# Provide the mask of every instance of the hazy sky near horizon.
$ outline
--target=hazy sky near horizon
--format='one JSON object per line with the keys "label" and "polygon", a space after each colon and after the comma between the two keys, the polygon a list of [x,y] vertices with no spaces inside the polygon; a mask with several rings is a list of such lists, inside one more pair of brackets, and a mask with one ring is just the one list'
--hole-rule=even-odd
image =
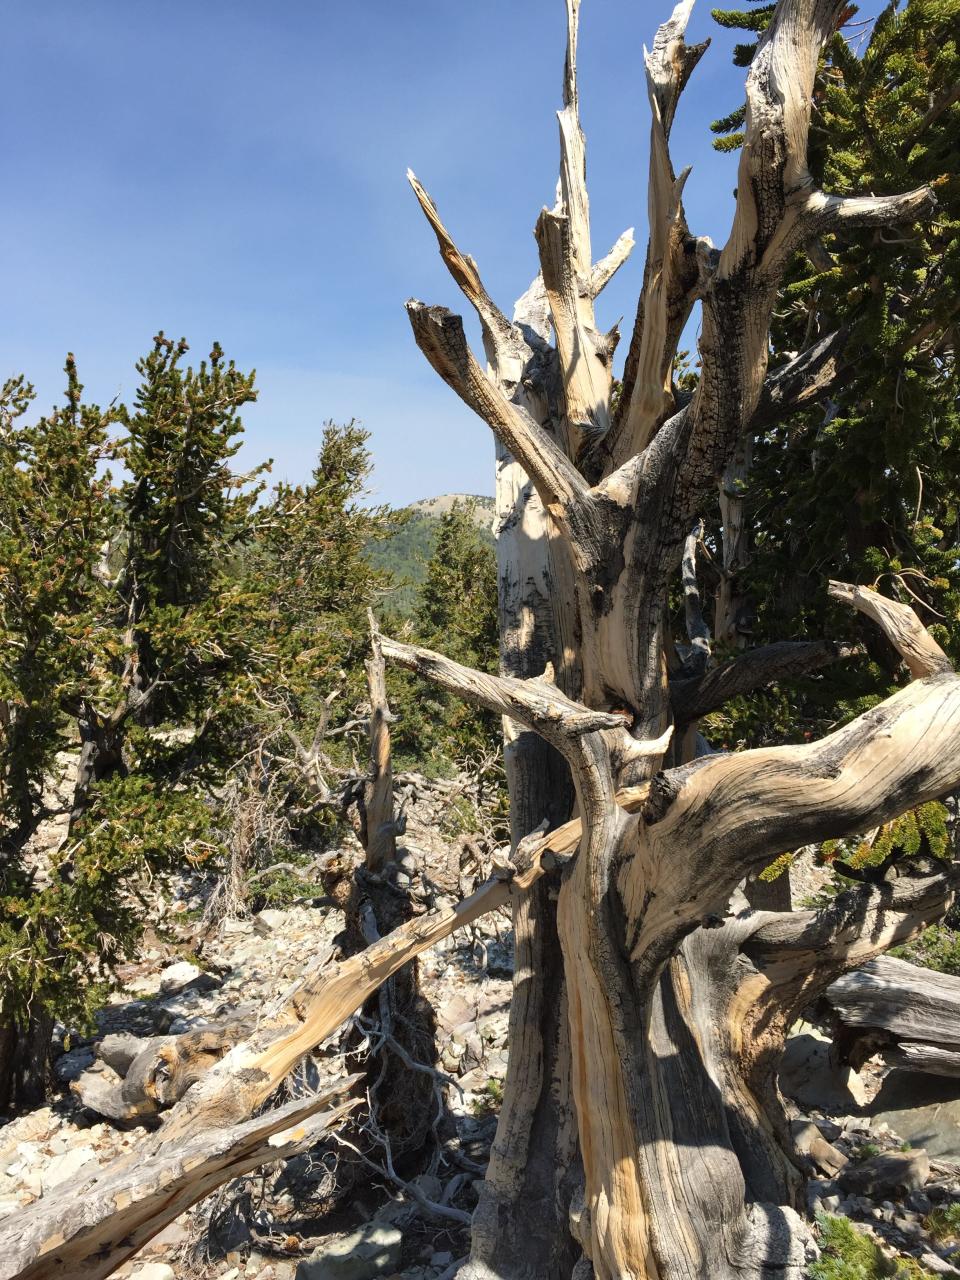
{"label": "hazy sky near horizon", "polygon": [[[158,329],[187,338],[198,360],[216,338],[242,368],[257,368],[260,400],[246,412],[245,463],[273,456],[275,476],[297,482],[310,474],[324,420],[359,418],[372,433],[375,498],[397,504],[445,491],[493,492],[493,450],[487,429],[434,374],[414,345],[402,303],[411,295],[464,310],[403,174],[409,164],[432,194],[461,249],[475,255],[489,291],[507,312],[537,271],[532,229],[541,206],[552,203],[558,162],[557,125],[565,25],[562,0],[410,0],[406,5],[369,0],[347,6],[323,0],[170,0],[162,6],[133,0],[6,0],[0,73],[5,90],[0,135],[9,176],[1,212],[6,302],[0,320],[0,377],[22,371],[35,383],[44,411],[61,392],[63,356],[74,350],[91,399],[132,398],[135,360]],[[630,225],[637,227],[635,253],[599,302],[604,327],[623,316],[622,362],[633,320],[644,258],[648,114],[641,53],[671,5],[585,0],[581,16],[580,106],[587,139],[595,259]],[[722,243],[732,214],[736,159],[712,151],[708,123],[742,102],[744,73],[730,65],[735,34],[716,27],[703,0],[687,38],[714,37],[683,98],[671,145],[676,166],[694,165],[685,196],[690,227]]]}

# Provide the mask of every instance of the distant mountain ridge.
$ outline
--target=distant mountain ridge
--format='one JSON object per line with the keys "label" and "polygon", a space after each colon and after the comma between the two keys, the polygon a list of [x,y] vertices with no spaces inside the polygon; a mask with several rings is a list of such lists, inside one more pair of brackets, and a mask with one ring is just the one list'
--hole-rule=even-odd
{"label": "distant mountain ridge", "polygon": [[473,505],[474,519],[478,526],[492,530],[495,513],[495,503],[492,497],[481,495],[452,493],[419,500],[411,504],[409,509],[434,519],[438,519],[449,512],[457,503],[462,506]]}
{"label": "distant mountain ridge", "polygon": [[433,552],[440,520],[458,503],[464,506],[472,504],[474,521],[492,548],[494,544],[493,525],[495,514],[495,500],[489,496],[464,494],[445,494],[411,503],[405,510],[412,515],[387,539],[370,545],[366,553],[371,563],[392,573],[399,584],[388,596],[388,603],[402,614],[409,615],[415,610],[421,586],[425,578],[426,564]]}

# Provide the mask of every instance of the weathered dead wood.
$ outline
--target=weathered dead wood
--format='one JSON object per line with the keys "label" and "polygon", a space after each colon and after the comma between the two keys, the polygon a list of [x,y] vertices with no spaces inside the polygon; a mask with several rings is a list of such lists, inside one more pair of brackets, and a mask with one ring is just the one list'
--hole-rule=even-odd
{"label": "weathered dead wood", "polygon": [[882,1048],[882,1056],[889,1065],[908,1070],[952,1078],[960,1077],[960,1048],[950,1049],[935,1045],[905,1041]]}
{"label": "weathered dead wood", "polygon": [[672,384],[673,365],[680,336],[698,295],[703,264],[712,248],[706,238],[695,240],[688,231],[682,204],[682,191],[691,170],[685,169],[677,179],[669,155],[669,136],[679,97],[710,41],[688,47],[683,38],[694,0],[680,0],[668,21],[659,27],[650,52],[644,50],[645,73],[651,112],[648,206],[649,237],[643,283],[630,347],[625,366],[621,397],[606,449],[615,468],[642,451],[657,428],[675,408]]}
{"label": "weathered dead wood", "polygon": [[522,336],[491,299],[482,282],[476,262],[458,249],[441,219],[435,203],[412,171],[408,170],[407,177],[421,207],[437,238],[441,256],[451,275],[480,318],[485,350],[495,377],[503,388],[510,387],[511,391],[519,380],[522,368],[529,356],[529,349]]}
{"label": "weathered dead wood", "polygon": [[717,642],[732,647],[746,647],[748,632],[746,602],[740,588],[740,577],[749,560],[751,531],[746,519],[745,499],[752,461],[753,435],[748,431],[741,436],[722,475],[719,486],[719,502],[721,521],[721,545],[720,582],[716,597],[715,626]]}
{"label": "weathered dead wood", "polygon": [[430,307],[416,300],[407,302],[407,310],[417,343],[438,374],[493,430],[515,459],[520,462],[537,488],[546,509],[572,533],[571,518],[576,514],[588,511],[591,505],[589,490],[583,478],[556,443],[522,406],[511,402],[478,363],[467,345],[461,318],[442,307]]}
{"label": "weathered dead wood", "polygon": [[[917,805],[944,795],[960,784],[960,678],[951,673],[917,680],[820,742],[711,756],[659,776],[648,805],[648,833],[655,842],[691,842],[696,829],[696,851],[691,858],[689,886],[711,882],[719,892],[710,909],[717,909],[726,885],[717,872],[730,858],[737,878],[778,854],[801,845],[851,835],[888,820]],[[648,923],[654,930],[664,924],[655,905]],[[663,872],[677,874],[672,864]]]}
{"label": "weathered dead wood", "polygon": [[580,0],[566,0],[567,40],[563,87],[563,108],[558,114],[560,137],[560,177],[557,207],[543,210],[537,222],[535,233],[539,249],[541,276],[553,324],[562,379],[564,411],[559,439],[567,455],[576,461],[586,445],[598,441],[608,430],[613,355],[619,335],[616,329],[604,335],[597,330],[594,309],[593,267],[585,161],[585,139],[580,125],[576,65]]}
{"label": "weathered dead wood", "polygon": [[684,600],[686,631],[692,650],[684,665],[684,671],[693,677],[700,677],[705,673],[711,654],[711,635],[709,627],[704,617],[696,569],[697,548],[703,537],[704,525],[699,520],[685,542],[682,564],[682,580]]}
{"label": "weathered dead wood", "polygon": [[840,375],[842,354],[850,332],[846,328],[842,328],[819,339],[793,359],[767,374],[750,426],[751,431],[756,432],[774,423],[783,421],[792,413],[806,405],[817,402],[835,383]]}
{"label": "weathered dead wood", "polygon": [[344,1098],[359,1077],[348,1077],[307,1098],[301,1098],[236,1126],[205,1129],[163,1146],[145,1159],[138,1152],[94,1174],[56,1187],[35,1204],[0,1223],[0,1279],[7,1280],[101,1280],[130,1258],[167,1224],[226,1181],[265,1164],[285,1160],[309,1148],[350,1113],[357,1100]]}
{"label": "weathered dead wood", "polygon": [[926,969],[888,956],[879,956],[855,971],[846,974],[826,988],[826,996],[845,1030],[845,1053],[859,1057],[857,1042],[863,1039],[872,1051],[879,1049],[888,1063],[914,1070],[949,1076],[960,1076],[960,978]]}
{"label": "weathered dead wood", "polygon": [[385,667],[380,636],[372,611],[368,611],[371,640],[371,656],[365,663],[370,703],[369,740],[369,775],[364,785],[363,810],[363,825],[366,870],[379,874],[386,864],[395,860],[397,827],[394,809],[391,752],[389,725],[392,719],[386,694]]}
{"label": "weathered dead wood", "polygon": [[[108,1274],[189,1205],[234,1176],[268,1160],[285,1158],[308,1145],[349,1112],[353,1099],[323,1119],[322,1129],[297,1135],[297,1146],[262,1147],[262,1141],[295,1117],[304,1117],[301,1102],[248,1123],[247,1116],[268,1098],[301,1057],[328,1036],[388,978],[411,959],[458,928],[508,903],[512,891],[523,894],[555,859],[569,857],[580,843],[581,822],[573,819],[525,851],[524,865],[509,879],[493,879],[454,909],[435,911],[409,922],[328,973],[322,971],[301,982],[276,1009],[266,1011],[258,1030],[210,1069],[167,1115],[162,1130],[139,1149],[101,1185],[85,1187],[83,1194],[44,1200],[29,1216],[21,1215],[0,1234],[0,1242],[9,1243],[17,1267],[0,1272],[1,1279],[36,1280],[51,1275],[100,1277]],[[308,1104],[316,1109],[352,1087],[360,1077],[350,1077]],[[647,787],[621,793],[617,800],[631,812],[644,803]],[[104,1269],[78,1270],[84,1260],[105,1249],[112,1250]],[[175,1071],[177,1037],[164,1046]],[[42,1270],[62,1255],[65,1260],[63,1271]],[[31,1266],[44,1249],[44,1262]]]}
{"label": "weathered dead wood", "polygon": [[[930,193],[854,208],[818,194],[806,166],[806,142],[817,62],[841,15],[840,0],[781,0],[760,41],[748,79],[746,128],[733,229],[721,254],[687,234],[666,142],[677,96],[698,54],[682,44],[689,3],[679,4],[647,61],[654,120],[648,269],[619,409],[612,416],[590,298],[589,233],[575,77],[577,4],[570,0],[561,138],[561,198],[537,225],[544,275],[524,296],[528,360],[514,392],[494,367],[489,375],[504,401],[518,399],[543,436],[521,430],[472,386],[455,344],[413,327],[429,359],[486,421],[530,478],[547,517],[540,526],[551,555],[531,556],[533,590],[508,576],[510,667],[528,693],[544,693],[532,678],[550,661],[572,706],[554,702],[548,715],[508,687],[486,687],[432,655],[407,661],[412,668],[546,736],[570,764],[584,826],[578,856],[561,887],[558,919],[569,1029],[570,1067],[586,1186],[574,1233],[597,1280],[687,1280],[694,1275],[798,1278],[803,1268],[803,1226],[794,1211],[784,1143],[750,1097],[731,1039],[711,1039],[710,1009],[738,1025],[728,996],[740,961],[729,947],[712,948],[714,929],[738,881],[799,841],[846,833],[952,786],[960,700],[954,675],[921,681],[819,744],[701,760],[656,776],[670,712],[666,676],[667,598],[689,531],[755,423],[821,393],[837,373],[836,346],[829,340],[768,377],[769,326],[782,278],[793,253],[846,218],[914,217],[933,208]],[[499,1213],[527,1186],[518,1174],[529,1140],[518,1120],[518,1099],[553,1120],[553,1139],[562,1132],[562,1105],[547,1098],[540,1066],[528,1060],[515,1075],[517,1090],[506,1106],[495,1192],[468,1280],[504,1273],[489,1242]],[[693,296],[702,298],[701,378],[692,398],[676,410],[670,378],[677,337]],[[557,1274],[558,1253],[525,1246],[512,1228],[513,1270],[524,1280]],[[649,785],[641,816],[628,813],[613,797],[627,782]],[[539,1033],[519,1040],[524,1053],[545,1049],[541,982],[531,1009]],[[584,710],[625,715],[623,730],[591,722]],[[536,1204],[538,1231],[557,1220],[555,1207]],[[553,587],[549,560],[576,570]],[[586,490],[568,475],[545,441],[571,462]],[[745,678],[746,666],[724,671],[727,682]],[[718,1102],[716,1080],[726,1073],[730,1087]],[[545,815],[525,808],[528,832]],[[556,613],[544,603],[555,589],[563,604]],[[545,300],[558,338],[551,352]],[[536,1270],[534,1258],[550,1258],[552,1270]],[[568,1059],[554,1034],[558,1068]],[[633,759],[623,739],[639,743]],[[549,936],[549,911],[538,925]]]}
{"label": "weathered dead wood", "polygon": [[912,608],[883,596],[872,589],[831,580],[828,591],[832,597],[850,605],[877,623],[907,665],[913,679],[952,671],[954,667],[947,656],[922,624]]}
{"label": "weathered dead wood", "polygon": [[444,689],[495,712],[521,721],[558,746],[562,742],[603,729],[625,731],[626,718],[620,714],[592,710],[561,692],[551,678],[543,677],[521,680],[508,676],[495,676],[462,666],[433,651],[384,637],[382,642],[385,655]]}
{"label": "weathered dead wood", "polygon": [[716,598],[715,631],[717,641],[733,646],[745,647],[749,631],[747,599],[741,587],[742,575],[749,562],[751,551],[751,530],[746,519],[746,505],[755,436],[765,428],[817,400],[838,380],[840,357],[848,335],[847,330],[841,329],[820,339],[784,365],[765,376],[755,410],[746,429],[737,441],[732,456],[723,471],[719,485],[722,553],[720,559],[721,578]]}

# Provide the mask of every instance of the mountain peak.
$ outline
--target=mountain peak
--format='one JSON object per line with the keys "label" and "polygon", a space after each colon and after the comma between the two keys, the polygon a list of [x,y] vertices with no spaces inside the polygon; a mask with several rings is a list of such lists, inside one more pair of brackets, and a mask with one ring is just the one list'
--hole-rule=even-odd
{"label": "mountain peak", "polygon": [[457,504],[464,505],[473,504],[475,522],[478,526],[488,530],[492,529],[495,511],[494,498],[483,495],[452,493],[419,500],[410,504],[410,509],[421,515],[439,519],[448,513]]}

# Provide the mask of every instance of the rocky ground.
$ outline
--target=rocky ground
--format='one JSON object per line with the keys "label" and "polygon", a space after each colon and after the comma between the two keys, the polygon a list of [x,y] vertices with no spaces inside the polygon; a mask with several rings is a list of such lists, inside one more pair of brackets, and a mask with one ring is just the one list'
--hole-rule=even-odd
{"label": "rocky ground", "polygon": [[[362,1280],[367,1276],[393,1276],[407,1280],[434,1280],[449,1270],[467,1248],[464,1220],[475,1202],[473,1183],[481,1176],[493,1130],[504,1071],[512,965],[509,920],[495,915],[445,941],[420,960],[421,984],[437,1015],[438,1067],[457,1084],[445,1089],[448,1113],[419,1172],[404,1170],[406,1188],[370,1171],[357,1182],[347,1201],[325,1219],[311,1213],[311,1202],[329,1195],[338,1153],[326,1150],[233,1183],[171,1224],[136,1258],[114,1274],[146,1280],[221,1277],[225,1280]],[[183,880],[170,900],[158,899],[159,918],[137,962],[120,969],[120,987],[97,1014],[95,1034],[84,1037],[59,1027],[55,1073],[62,1092],[50,1105],[0,1126],[0,1217],[12,1214],[96,1163],[104,1166],[137,1146],[144,1130],[116,1128],[81,1105],[75,1089],[80,1076],[92,1070],[113,1078],[111,1067],[94,1053],[94,1044],[109,1035],[145,1037],[183,1033],[259,1007],[293,984],[324,950],[334,951],[344,914],[325,898],[226,921],[206,933],[198,920],[207,890],[201,881]],[[414,826],[413,852],[423,856],[430,831]],[[451,1218],[433,1216],[421,1202],[451,1209]],[[459,886],[445,885],[452,892],[469,891],[478,868]],[[431,883],[431,898],[443,900],[443,887]],[[307,1071],[294,1087],[309,1086]]]}
{"label": "rocky ground", "polygon": [[[438,1067],[456,1083],[445,1088],[449,1116],[437,1125],[435,1142],[418,1167],[404,1168],[402,1183],[367,1168],[335,1211],[319,1217],[316,1204],[328,1201],[344,1152],[331,1146],[233,1183],[174,1222],[116,1274],[146,1280],[241,1280],[363,1280],[377,1276],[403,1280],[437,1280],[452,1274],[466,1249],[466,1225],[491,1141],[505,1068],[512,956],[509,926],[504,917],[489,917],[421,958],[422,985],[438,1017]],[[84,1038],[63,1027],[55,1070],[62,1092],[50,1105],[0,1126],[0,1217],[16,1212],[95,1163],[105,1165],[136,1147],[143,1130],[116,1128],[83,1107],[71,1086],[84,1071],[112,1069],[95,1057],[93,1043],[109,1034],[175,1035],[260,1006],[296,981],[324,949],[333,950],[345,920],[338,908],[315,899],[225,922],[205,934],[198,921],[206,887],[186,879],[158,903],[158,921],[137,961],[120,971],[121,985],[98,1014],[96,1033]],[[798,1107],[793,1136],[819,1174],[810,1185],[811,1210],[844,1216],[923,1273],[960,1275],[953,1261],[960,1229],[960,1082],[889,1071],[873,1061],[857,1076],[836,1072],[823,1026],[798,1025],[788,1050],[783,1085]],[[423,879],[425,865],[437,866],[428,823],[410,829],[411,873]],[[451,897],[472,888],[468,856],[433,893]]]}

